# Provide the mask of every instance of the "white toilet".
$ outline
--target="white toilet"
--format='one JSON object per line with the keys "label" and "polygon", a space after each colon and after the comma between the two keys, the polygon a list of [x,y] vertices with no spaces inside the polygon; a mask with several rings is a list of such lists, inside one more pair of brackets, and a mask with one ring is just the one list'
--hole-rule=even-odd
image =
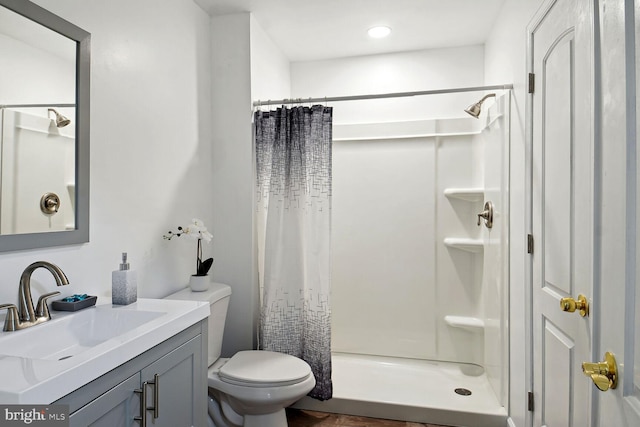
{"label": "white toilet", "polygon": [[213,282],[208,291],[194,292],[187,288],[166,297],[166,299],[208,301],[211,305],[211,312],[208,322],[208,363],[209,409],[209,425],[217,427],[288,427],[284,408],[294,403],[314,388],[315,379],[308,364],[301,359],[288,355],[274,352],[252,350],[239,352],[229,359],[220,358],[224,327],[231,291],[229,286]]}

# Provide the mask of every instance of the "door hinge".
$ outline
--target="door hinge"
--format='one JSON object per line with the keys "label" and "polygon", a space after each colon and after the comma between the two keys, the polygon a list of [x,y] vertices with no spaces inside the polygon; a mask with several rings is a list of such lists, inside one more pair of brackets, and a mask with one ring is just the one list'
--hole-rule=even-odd
{"label": "door hinge", "polygon": [[534,250],[534,239],[532,234],[528,234],[527,237],[527,253],[532,254]]}
{"label": "door hinge", "polygon": [[533,73],[529,73],[528,76],[528,93],[533,94],[535,90],[535,74]]}
{"label": "door hinge", "polygon": [[532,392],[528,392],[528,401],[527,405],[528,411],[534,412],[534,393]]}

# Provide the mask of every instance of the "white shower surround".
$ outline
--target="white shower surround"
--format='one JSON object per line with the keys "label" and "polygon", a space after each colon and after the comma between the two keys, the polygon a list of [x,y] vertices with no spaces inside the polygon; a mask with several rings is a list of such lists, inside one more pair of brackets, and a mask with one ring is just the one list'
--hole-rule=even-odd
{"label": "white shower surround", "polygon": [[[272,50],[252,41],[252,99],[271,99],[352,95],[477,86],[484,85],[484,49],[482,45],[310,62],[292,62],[288,72],[264,73],[266,60],[267,70],[286,69],[286,60],[279,55],[257,55]],[[443,315],[438,314],[437,324],[430,326],[436,338],[439,330],[442,338],[437,349],[427,349],[422,345],[421,351],[460,354],[472,353],[471,360],[486,362],[485,379],[497,396],[498,404],[507,407],[508,379],[506,305],[507,283],[490,283],[491,290],[477,305],[488,303],[486,310],[463,311],[463,306],[470,307],[465,287],[459,287],[464,302],[451,311],[439,306],[440,300],[426,301],[439,309]],[[406,98],[401,100],[382,100],[330,103],[335,109],[334,124],[337,137],[366,132],[369,139],[378,139],[379,147],[387,143],[388,137],[398,135],[397,126],[406,134],[432,134],[438,131],[449,134],[461,130],[455,120],[425,120],[465,116],[462,109],[479,99],[484,93],[472,92],[451,95]],[[476,210],[483,204],[447,198],[442,192],[445,186],[438,184],[438,188],[429,190],[437,199],[437,206],[458,210],[450,219],[454,225],[459,223],[457,216],[471,214],[474,221]],[[444,313],[462,317],[481,316],[487,333],[478,334],[444,325]],[[482,138],[478,135],[449,136],[451,140],[466,138],[466,142],[453,142],[442,152],[442,156],[455,159],[458,146],[472,147],[475,151],[464,153],[469,158],[484,156],[483,144],[471,143],[469,138]],[[445,231],[438,231],[439,250],[433,245],[433,253],[452,253],[459,250],[444,247],[440,239],[446,237],[466,237],[462,228],[451,227],[456,233],[445,235]],[[395,417],[392,406],[375,403],[374,407],[383,412],[371,414],[383,417]],[[472,182],[482,182],[485,168],[477,168],[472,174]],[[387,303],[393,302],[393,287],[398,281],[388,281]],[[476,275],[482,271],[487,260],[480,259],[472,269]],[[485,121],[465,118],[477,132]],[[331,404],[341,400],[335,399],[321,404],[322,408],[332,411]],[[506,194],[500,216],[508,215]],[[479,258],[473,255],[461,252],[456,258]],[[259,25],[252,25],[252,33],[261,34]],[[502,240],[506,239],[508,228],[501,228]],[[390,387],[402,388],[407,384],[395,382]],[[484,104],[483,117],[493,102]],[[401,362],[420,360],[401,357]],[[406,140],[399,145],[410,147],[410,141]],[[373,331],[368,334],[376,340],[379,336]],[[506,180],[506,170],[500,172],[500,177]],[[286,90],[286,80],[290,80],[290,92]],[[501,253],[501,260],[507,262],[506,253]],[[476,231],[475,222],[467,226]],[[341,317],[334,307],[333,316]],[[476,351],[469,351],[469,341]],[[345,381],[336,374],[335,381]],[[418,411],[424,413],[424,408],[414,407]],[[334,358],[338,371],[340,362]],[[470,169],[464,169],[464,174],[470,174]],[[394,345],[389,345],[386,350],[393,350]],[[380,388],[389,387],[381,382]],[[337,382],[335,386],[339,391],[341,387]],[[361,295],[354,294],[353,301]],[[455,341],[450,335],[458,335]],[[456,158],[455,167],[460,165]]]}
{"label": "white shower surround", "polygon": [[[2,203],[0,207],[0,234],[14,234],[34,232],[60,231],[75,228],[75,130],[72,125],[61,129],[54,126],[45,108],[31,108],[29,113],[18,111],[14,109],[0,109],[1,177],[1,185]],[[59,208],[54,215],[46,215],[41,212],[39,205],[32,202],[49,192],[55,193],[60,199]],[[68,117],[75,117],[74,109],[59,109],[57,110]]]}
{"label": "white shower surround", "polygon": [[[508,131],[510,94],[504,91],[493,104],[487,104],[481,121],[471,118],[334,126],[333,174],[334,178],[333,211],[332,337],[335,392],[333,401],[322,404],[303,399],[299,405],[306,408],[419,421],[455,424],[467,416],[481,417],[488,425],[506,416],[508,386],[506,261],[508,234]],[[476,224],[476,215],[490,198],[496,206],[495,224],[491,231]],[[466,384],[481,396],[470,406],[446,391]],[[478,375],[468,376],[470,363],[478,366]],[[393,398],[389,397],[389,390],[404,390]],[[408,381],[407,378],[421,378],[425,381]]]}
{"label": "white shower surround", "polygon": [[[481,320],[488,326],[494,325],[501,312],[500,299],[504,293],[496,295],[490,287],[492,283],[500,285],[502,270],[491,269],[492,276],[483,277],[485,260],[481,243],[488,230],[476,225],[476,213],[482,211],[485,195],[481,192],[473,202],[445,194],[446,189],[485,188],[485,170],[488,177],[500,170],[501,152],[493,158],[485,159],[485,150],[492,149],[486,137],[477,134],[481,123],[470,117],[465,119],[407,122],[404,127],[410,132],[402,134],[398,123],[361,126],[348,125],[349,138],[342,140],[346,128],[336,124],[334,132],[333,166],[334,184],[332,216],[332,281],[333,351],[342,352],[484,364],[484,338],[496,340],[482,329],[456,328],[445,322],[445,315]],[[479,253],[444,244],[447,238],[464,238],[480,242]],[[487,190],[497,208],[504,212],[500,194]],[[494,239],[505,219],[503,215],[496,219],[496,227],[491,234]],[[366,130],[359,138],[353,135],[358,126]],[[385,136],[385,129],[392,127],[397,136]],[[417,136],[415,127],[424,127],[423,136]],[[498,163],[485,168],[485,161]],[[437,129],[446,127],[446,134]]]}

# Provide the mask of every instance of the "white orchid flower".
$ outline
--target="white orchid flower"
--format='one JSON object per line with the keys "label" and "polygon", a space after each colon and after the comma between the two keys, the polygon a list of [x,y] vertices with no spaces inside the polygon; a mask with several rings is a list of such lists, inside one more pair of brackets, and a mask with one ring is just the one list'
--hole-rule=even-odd
{"label": "white orchid flower", "polygon": [[192,239],[198,239],[199,237],[199,230],[191,225],[190,225],[183,228],[183,234]]}
{"label": "white orchid flower", "polygon": [[210,232],[208,232],[206,228],[205,229],[200,231],[200,234],[203,240],[207,241],[205,242],[209,242],[211,241],[213,236],[212,235]]}
{"label": "white orchid flower", "polygon": [[206,232],[206,227],[204,227],[204,223],[200,220],[195,218],[192,221],[192,223],[185,227],[183,229],[184,234],[193,239],[200,239],[203,228]]}
{"label": "white orchid flower", "polygon": [[179,227],[177,232],[170,232],[162,237],[166,239],[170,239],[175,236],[185,235],[194,240],[205,240],[206,242],[210,242],[213,236],[208,230],[205,225],[203,221],[197,218],[193,218],[192,223],[187,225],[183,227]]}
{"label": "white orchid flower", "polygon": [[192,223],[184,227],[179,227],[177,232],[170,231],[162,237],[165,239],[170,240],[174,237],[178,237],[182,235],[186,235],[190,238],[197,241],[197,251],[196,256],[197,266],[196,271],[197,275],[206,275],[212,264],[213,258],[208,259],[203,267],[202,258],[202,249],[201,240],[205,240],[206,242],[210,242],[213,236],[207,229],[203,221],[197,218],[193,218]]}

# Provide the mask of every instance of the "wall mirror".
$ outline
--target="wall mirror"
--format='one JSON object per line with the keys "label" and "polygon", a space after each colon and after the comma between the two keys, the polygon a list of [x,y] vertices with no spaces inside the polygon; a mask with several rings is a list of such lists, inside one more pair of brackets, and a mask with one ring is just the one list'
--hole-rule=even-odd
{"label": "wall mirror", "polygon": [[26,0],[0,0],[0,98],[0,251],[20,250],[89,242],[89,144],[90,34],[43,8]]}

